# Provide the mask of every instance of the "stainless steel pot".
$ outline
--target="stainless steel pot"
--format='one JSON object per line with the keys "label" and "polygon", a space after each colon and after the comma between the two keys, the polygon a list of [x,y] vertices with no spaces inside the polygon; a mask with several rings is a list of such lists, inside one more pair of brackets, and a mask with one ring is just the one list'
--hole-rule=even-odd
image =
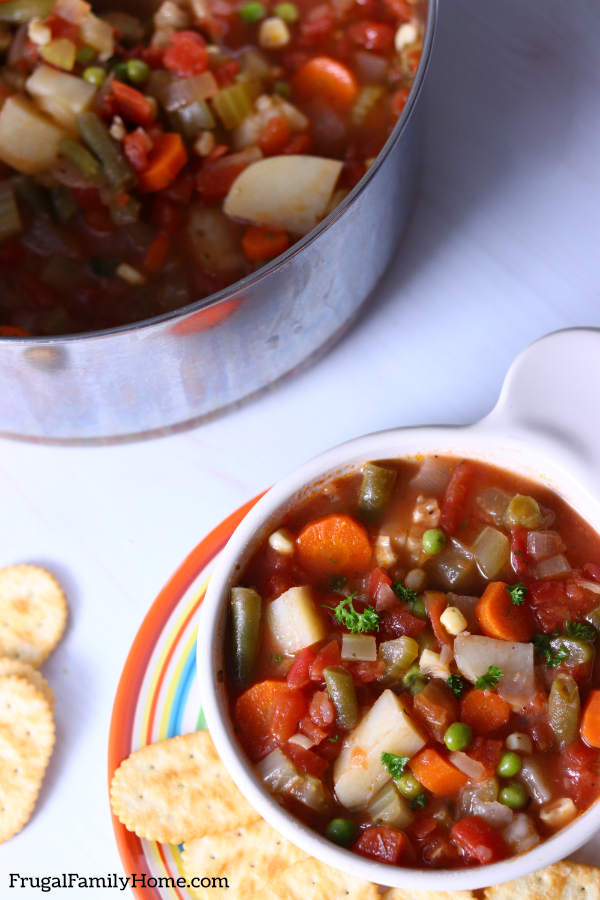
{"label": "stainless steel pot", "polygon": [[0,435],[41,440],[82,441],[141,436],[204,418],[260,390],[304,363],[335,340],[356,315],[390,261],[407,222],[412,206],[418,175],[420,137],[419,100],[431,52],[437,15],[437,0],[430,0],[422,57],[409,100],[389,140],[363,180],[326,220],[271,264],[217,294],[168,314],[125,327],[65,337],[0,339]]}

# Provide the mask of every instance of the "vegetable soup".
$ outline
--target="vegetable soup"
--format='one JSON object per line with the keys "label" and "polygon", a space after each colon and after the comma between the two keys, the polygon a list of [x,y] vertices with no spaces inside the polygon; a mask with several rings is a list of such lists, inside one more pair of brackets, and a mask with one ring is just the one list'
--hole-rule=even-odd
{"label": "vegetable soup", "polygon": [[[405,104],[421,54],[424,13],[423,0],[247,0],[164,0],[152,17],[141,18],[122,11],[95,14],[86,0],[10,0],[0,3],[0,49],[5,56],[0,77],[0,261],[4,276],[0,285],[0,336],[52,335],[113,327],[171,311],[221,290],[280,254],[323,219],[359,181],[383,146]],[[214,311],[206,311],[206,328],[219,321]]]}
{"label": "vegetable soup", "polygon": [[285,808],[334,842],[377,861],[400,866],[449,868],[490,863],[527,851],[569,823],[600,796],[600,672],[596,660],[600,622],[600,537],[559,497],[549,489],[481,462],[431,456],[418,461],[368,461],[361,470],[329,481],[289,512],[257,550],[230,595],[227,683],[237,737],[263,783]]}

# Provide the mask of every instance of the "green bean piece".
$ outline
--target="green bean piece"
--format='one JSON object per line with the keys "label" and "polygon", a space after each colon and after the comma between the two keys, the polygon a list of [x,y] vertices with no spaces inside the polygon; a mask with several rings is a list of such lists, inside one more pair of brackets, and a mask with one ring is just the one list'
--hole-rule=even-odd
{"label": "green bean piece", "polygon": [[353,842],[357,835],[358,829],[356,824],[349,819],[341,818],[335,818],[329,822],[326,831],[327,837],[334,842],[342,846],[350,846]]}
{"label": "green bean piece", "polygon": [[358,504],[360,512],[365,518],[372,519],[379,517],[383,512],[388,502],[397,478],[397,471],[369,462],[364,466],[362,482],[360,487]]}
{"label": "green bean piece", "polygon": [[548,711],[549,721],[559,746],[565,746],[571,743],[577,738],[580,710],[580,698],[578,686],[574,679],[569,674],[561,673],[553,680],[548,699]]}
{"label": "green bean piece", "polygon": [[233,654],[233,673],[235,681],[241,686],[245,686],[249,681],[252,675],[257,657],[259,646],[260,628],[262,612],[262,601],[260,596],[255,590],[241,587],[234,587],[231,592],[230,608],[231,622],[231,639]]}
{"label": "green bean piece", "polygon": [[336,720],[339,727],[346,729],[351,729],[358,723],[359,713],[354,681],[351,674],[345,668],[333,666],[325,668],[323,672],[327,690],[336,710]]}
{"label": "green bean piece", "polygon": [[72,191],[64,186],[60,185],[49,189],[53,209],[56,218],[60,224],[65,224],[74,216],[79,209],[79,205],[75,199]]}
{"label": "green bean piece", "polygon": [[11,2],[0,3],[0,21],[15,24],[19,24],[29,22],[34,17],[44,18],[49,15],[54,4],[54,0],[11,0]]}
{"label": "green bean piece", "polygon": [[208,105],[205,100],[197,100],[186,106],[181,107],[170,114],[170,118],[175,129],[179,132],[188,140],[193,140],[199,135],[201,131],[215,128],[216,124],[215,120]]}
{"label": "green bean piece", "polygon": [[133,170],[126,161],[118,144],[113,140],[104,124],[94,112],[83,112],[78,115],[76,119],[80,135],[89,148],[101,161],[107,179],[111,185],[120,191],[126,190],[134,186],[136,182],[136,177]]}
{"label": "green bean piece", "polygon": [[59,146],[59,150],[60,154],[70,161],[82,174],[92,179],[96,177],[99,173],[99,165],[96,159],[92,155],[81,143],[70,138],[63,138]]}

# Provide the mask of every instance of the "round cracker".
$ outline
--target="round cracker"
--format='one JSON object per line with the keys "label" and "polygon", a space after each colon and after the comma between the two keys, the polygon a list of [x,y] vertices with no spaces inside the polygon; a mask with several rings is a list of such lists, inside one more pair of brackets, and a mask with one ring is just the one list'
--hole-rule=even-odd
{"label": "round cracker", "polygon": [[22,829],[31,816],[54,744],[55,731],[52,711],[48,702],[37,688],[25,678],[14,675],[0,676],[0,843],[6,841]]}
{"label": "round cracker", "polygon": [[37,667],[45,660],[61,638],[66,624],[67,606],[64,591],[54,576],[42,568],[25,563],[0,569],[0,655],[20,659]]}
{"label": "round cracker", "polygon": [[36,669],[28,663],[18,659],[9,657],[0,657],[0,676],[15,675],[22,677],[29,681],[41,692],[52,708],[54,707],[54,696],[53,691],[49,684],[40,671]]}

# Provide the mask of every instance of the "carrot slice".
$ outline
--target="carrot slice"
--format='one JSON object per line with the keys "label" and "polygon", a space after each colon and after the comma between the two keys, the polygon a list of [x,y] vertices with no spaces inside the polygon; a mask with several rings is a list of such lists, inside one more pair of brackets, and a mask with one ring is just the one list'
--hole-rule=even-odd
{"label": "carrot slice", "polygon": [[[267,680],[254,684],[238,697],[234,707],[234,724],[244,747],[253,760],[258,760],[276,746],[279,738],[284,735],[286,740],[293,732],[287,734],[286,720],[288,711],[294,709],[294,701],[296,697],[302,698],[301,694],[290,687],[285,681]],[[305,711],[297,710],[303,715]]]}
{"label": "carrot slice", "polygon": [[247,260],[251,262],[260,262],[274,257],[285,251],[290,245],[290,239],[284,230],[260,226],[249,226],[242,238],[242,249]]}
{"label": "carrot slice", "polygon": [[147,193],[161,190],[169,185],[187,162],[187,152],[181,136],[177,133],[165,133],[157,138],[149,157],[148,167],[138,175],[140,188]]}
{"label": "carrot slice", "polygon": [[482,735],[490,733],[502,727],[508,722],[510,715],[510,706],[502,697],[490,690],[472,689],[461,699],[461,721],[470,726],[475,733]]}
{"label": "carrot slice", "polygon": [[160,232],[150,245],[145,255],[143,264],[146,271],[151,272],[157,272],[162,266],[168,253],[170,245],[169,235],[164,232]]}
{"label": "carrot slice", "polygon": [[438,796],[451,796],[467,783],[467,776],[453,765],[434,748],[426,748],[410,760],[408,764],[414,775],[426,789]]}
{"label": "carrot slice", "polygon": [[527,642],[531,639],[534,628],[528,607],[513,605],[505,582],[497,581],[488,584],[475,608],[476,617],[484,634],[490,637],[507,641]]}
{"label": "carrot slice", "polygon": [[114,80],[111,85],[112,93],[116,100],[119,111],[124,118],[134,123],[143,127],[147,127],[151,125],[155,118],[155,109],[149,99],[136,89],[117,80]]}
{"label": "carrot slice", "polygon": [[580,729],[581,737],[589,746],[600,749],[600,689],[590,691],[584,707]]}
{"label": "carrot slice", "polygon": [[348,515],[332,514],[307,524],[297,537],[296,541],[299,563],[314,575],[353,574],[364,572],[370,565],[372,554],[372,549],[367,533],[363,527]]}
{"label": "carrot slice", "polygon": [[355,101],[359,89],[357,81],[350,69],[339,61],[326,56],[317,56],[309,60],[300,67],[293,78],[293,91],[300,100],[310,100],[318,97],[337,110],[344,111],[349,109]]}
{"label": "carrot slice", "polygon": [[450,636],[441,622],[441,617],[448,605],[448,599],[446,594],[442,592],[432,591],[427,591],[423,594],[427,613],[431,622],[432,628],[435,636],[441,646],[445,644],[452,645],[453,640]]}

